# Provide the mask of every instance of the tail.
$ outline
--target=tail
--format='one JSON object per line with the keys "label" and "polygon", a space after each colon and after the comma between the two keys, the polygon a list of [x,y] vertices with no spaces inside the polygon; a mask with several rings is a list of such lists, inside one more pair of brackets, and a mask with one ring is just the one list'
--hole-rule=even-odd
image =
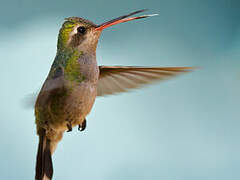
{"label": "tail", "polygon": [[51,148],[50,150],[51,143],[50,145],[51,141],[50,140],[46,138],[45,131],[44,129],[43,134],[42,132],[40,136],[39,134],[39,142],[37,155],[36,166],[36,171],[35,180],[51,180],[53,175],[53,167],[51,155]]}

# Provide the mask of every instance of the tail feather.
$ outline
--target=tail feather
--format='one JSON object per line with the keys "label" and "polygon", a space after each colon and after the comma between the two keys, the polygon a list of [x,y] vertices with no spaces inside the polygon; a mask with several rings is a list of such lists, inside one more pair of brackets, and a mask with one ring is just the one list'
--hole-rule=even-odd
{"label": "tail feather", "polygon": [[53,167],[51,154],[50,145],[50,140],[46,140],[46,148],[45,148],[43,153],[44,155],[43,160],[44,158],[43,169],[43,174],[45,175],[51,180],[53,175]]}
{"label": "tail feather", "polygon": [[36,166],[36,171],[35,180],[39,180],[43,179],[43,164],[42,166],[43,158],[43,141],[44,137],[43,136],[45,135],[41,135],[40,137],[39,135],[39,142],[37,155]]}
{"label": "tail feather", "polygon": [[51,180],[53,175],[53,167],[51,155],[50,144],[51,143],[49,139],[46,139],[45,132],[40,135],[39,137],[39,141],[37,157],[36,167],[36,171],[35,180]]}

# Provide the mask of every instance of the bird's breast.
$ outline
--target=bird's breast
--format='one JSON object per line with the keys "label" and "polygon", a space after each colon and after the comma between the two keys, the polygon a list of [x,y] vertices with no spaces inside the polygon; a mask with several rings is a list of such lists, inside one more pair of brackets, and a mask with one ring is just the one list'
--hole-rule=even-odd
{"label": "bird's breast", "polygon": [[66,115],[67,120],[73,122],[73,126],[80,124],[91,110],[95,100],[97,93],[97,89],[96,84],[93,83],[89,81],[85,81],[76,86],[71,90],[70,91],[65,103],[66,103],[64,110]]}
{"label": "bird's breast", "polygon": [[99,76],[99,68],[97,64],[97,62],[95,56],[85,55],[81,56],[78,60],[78,62],[81,74],[84,78],[85,82],[88,81],[92,83],[97,83]]}
{"label": "bird's breast", "polygon": [[[91,110],[95,100],[97,93],[97,85],[99,74],[99,69],[97,65],[96,59],[92,56],[86,56],[82,55],[80,59],[72,59],[66,63],[62,70],[61,76],[56,78],[54,75],[54,71],[52,71],[53,76],[47,79],[41,91],[36,104],[36,122],[42,126],[47,124],[50,128],[56,131],[63,131],[67,129],[67,123],[71,121],[73,126],[80,124]],[[53,68],[57,68],[54,65]]]}

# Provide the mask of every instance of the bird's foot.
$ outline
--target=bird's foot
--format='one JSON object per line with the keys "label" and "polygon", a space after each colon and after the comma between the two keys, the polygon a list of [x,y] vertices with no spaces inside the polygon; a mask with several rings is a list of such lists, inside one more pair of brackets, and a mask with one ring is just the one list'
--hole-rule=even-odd
{"label": "bird's foot", "polygon": [[67,128],[68,128],[67,132],[71,132],[72,130],[72,126],[71,122],[68,122],[67,124]]}
{"label": "bird's foot", "polygon": [[85,121],[81,122],[83,123],[78,125],[78,130],[80,131],[84,131],[86,129],[86,125],[87,125],[86,119],[83,120]]}

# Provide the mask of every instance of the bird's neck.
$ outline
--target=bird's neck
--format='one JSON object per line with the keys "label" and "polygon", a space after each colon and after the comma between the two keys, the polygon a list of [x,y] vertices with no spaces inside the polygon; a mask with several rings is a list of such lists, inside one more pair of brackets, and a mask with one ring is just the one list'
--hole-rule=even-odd
{"label": "bird's neck", "polygon": [[96,64],[96,53],[91,53],[91,54],[87,52],[81,51],[78,49],[58,49],[57,52],[55,59],[51,68],[50,75],[50,76],[54,76],[56,69],[57,69],[61,68],[64,72],[64,75],[68,80],[73,81],[79,82],[83,81],[86,77],[85,76],[85,69],[88,69],[90,63],[91,64]]}
{"label": "bird's neck", "polygon": [[[54,64],[63,66],[65,69],[69,63],[81,63],[79,62],[85,59],[87,61],[96,61],[96,51],[92,51],[92,52],[87,51],[76,48],[68,48],[64,49],[58,49],[57,52],[56,56],[54,60]],[[93,63],[91,62],[86,62],[86,64]]]}
{"label": "bird's neck", "polygon": [[54,60],[54,65],[60,65],[64,68],[66,68],[68,63],[75,62],[82,56],[83,56],[84,52],[82,51],[80,51],[76,49],[71,48],[73,49],[58,49],[57,52],[56,56]]}

